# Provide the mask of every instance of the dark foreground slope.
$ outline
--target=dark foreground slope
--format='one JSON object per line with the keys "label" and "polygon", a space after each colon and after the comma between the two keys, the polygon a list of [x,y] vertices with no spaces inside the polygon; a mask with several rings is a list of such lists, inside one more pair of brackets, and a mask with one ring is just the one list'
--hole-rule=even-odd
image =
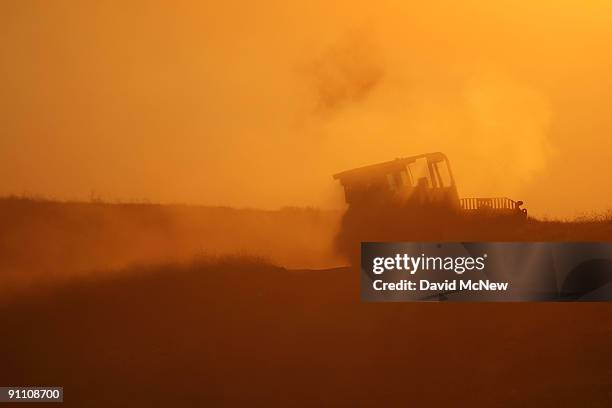
{"label": "dark foreground slope", "polygon": [[359,301],[357,272],[346,269],[319,271],[289,271],[248,260],[228,259],[187,265],[137,269],[99,279],[82,280],[2,306],[0,316],[2,324],[0,384],[40,384],[65,386],[65,406],[109,407],[114,406],[154,407],[303,405],[352,406],[453,406],[470,404],[480,406],[609,406],[612,402],[612,304],[363,304]]}

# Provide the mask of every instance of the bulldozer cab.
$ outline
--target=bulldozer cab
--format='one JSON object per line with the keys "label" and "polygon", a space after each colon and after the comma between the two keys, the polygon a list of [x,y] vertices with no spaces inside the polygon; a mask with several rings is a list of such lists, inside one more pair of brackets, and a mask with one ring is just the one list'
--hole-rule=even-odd
{"label": "bulldozer cab", "polygon": [[375,204],[411,206],[415,207],[435,205],[459,209],[460,205],[457,190],[448,159],[443,153],[437,152],[397,159],[390,161],[349,170],[334,175],[335,179],[339,180],[344,189],[346,202],[351,206],[371,206]]}
{"label": "bulldozer cab", "polygon": [[505,197],[481,197],[459,198],[457,189],[448,159],[442,152],[436,152],[402,158],[341,172],[333,176],[344,187],[345,199],[348,206],[342,218],[341,227],[336,239],[337,249],[356,265],[360,258],[359,243],[369,241],[397,241],[426,240],[430,241],[451,240],[462,236],[462,231],[484,223],[488,225],[506,225],[527,219],[527,211],[521,208],[523,201],[515,201]]}

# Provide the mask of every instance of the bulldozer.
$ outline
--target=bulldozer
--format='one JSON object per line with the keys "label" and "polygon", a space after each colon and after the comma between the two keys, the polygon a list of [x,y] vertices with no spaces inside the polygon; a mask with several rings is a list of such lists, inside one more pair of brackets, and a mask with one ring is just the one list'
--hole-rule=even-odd
{"label": "bulldozer", "polygon": [[337,241],[340,250],[347,254],[358,249],[358,243],[362,241],[393,241],[426,240],[433,241],[477,239],[487,238],[482,235],[459,234],[463,232],[483,231],[483,225],[489,229],[499,225],[507,226],[527,219],[527,209],[521,208],[523,202],[504,197],[474,197],[460,198],[447,155],[440,152],[432,152],[393,160],[344,171],[333,176],[344,188],[345,200],[348,205]]}

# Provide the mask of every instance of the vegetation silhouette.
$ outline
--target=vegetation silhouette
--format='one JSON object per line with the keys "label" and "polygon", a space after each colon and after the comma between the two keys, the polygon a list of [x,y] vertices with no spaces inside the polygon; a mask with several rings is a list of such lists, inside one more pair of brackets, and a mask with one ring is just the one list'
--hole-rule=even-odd
{"label": "vegetation silhouette", "polygon": [[340,212],[307,208],[285,208],[278,210],[237,209],[225,207],[147,204],[143,203],[66,202],[15,197],[0,198],[0,297],[5,297],[12,289],[60,282],[82,275],[111,273],[134,264],[149,264],[188,260],[200,255],[248,254],[266,257],[275,263],[291,268],[320,268],[341,265],[344,261],[335,254],[333,242],[340,220]]}
{"label": "vegetation silhouette", "polygon": [[[472,304],[364,304],[359,301],[359,274],[352,268],[290,270],[276,265],[312,265],[333,260],[333,240],[341,225],[344,236],[380,239],[459,240],[515,240],[602,241],[611,239],[612,220],[608,217],[562,222],[511,218],[451,217],[443,208],[429,208],[426,213],[413,212],[400,223],[391,211],[356,213],[355,208],[345,214],[309,209],[270,211],[146,204],[68,203],[17,198],[0,199],[0,262],[3,292],[8,290],[13,278],[31,285],[14,296],[5,292],[0,307],[0,321],[4,322],[0,348],[4,350],[0,384],[62,384],[66,393],[66,406],[180,406],[268,404],[355,406],[397,405],[408,400],[417,405],[468,403],[490,405],[519,405],[527,400],[541,406],[582,403],[585,394],[595,404],[605,405],[609,395],[609,383],[600,379],[612,377],[608,355],[611,321],[610,304],[490,304],[485,308]],[[251,252],[271,259],[200,255],[205,245],[221,254],[240,247],[242,242],[250,246]],[[350,227],[366,224],[369,228],[351,232]],[[575,288],[567,286],[565,295],[571,297]],[[382,213],[388,225],[379,223]]]}

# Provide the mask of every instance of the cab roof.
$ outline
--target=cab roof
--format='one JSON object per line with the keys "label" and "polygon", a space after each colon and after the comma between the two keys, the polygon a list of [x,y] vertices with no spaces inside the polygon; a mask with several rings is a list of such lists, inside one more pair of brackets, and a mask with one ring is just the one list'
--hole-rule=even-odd
{"label": "cab roof", "polygon": [[404,169],[407,165],[425,157],[428,161],[437,162],[447,160],[446,156],[440,152],[433,152],[402,158],[397,158],[393,160],[376,164],[361,167],[341,172],[333,175],[333,178],[340,180],[342,184],[351,183],[357,181],[361,181],[383,177],[387,174]]}

